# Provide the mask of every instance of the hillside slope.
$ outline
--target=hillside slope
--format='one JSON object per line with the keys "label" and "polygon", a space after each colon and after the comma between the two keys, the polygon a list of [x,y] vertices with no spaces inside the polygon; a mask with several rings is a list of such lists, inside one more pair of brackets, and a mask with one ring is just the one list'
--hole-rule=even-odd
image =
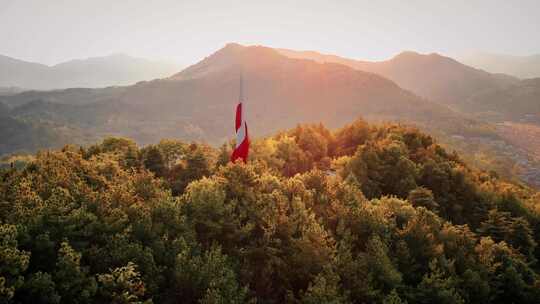
{"label": "hillside slope", "polygon": [[517,78],[501,74],[493,74],[464,65],[451,58],[434,53],[425,55],[409,51],[403,52],[388,60],[376,62],[362,61],[331,55],[326,55],[311,51],[304,52],[285,49],[278,49],[279,52],[292,58],[305,58],[314,60],[318,62],[333,62],[343,64],[356,69],[378,74],[394,81],[400,86],[428,99],[450,105],[462,102],[477,93],[507,86],[519,82]]}
{"label": "hillside slope", "polygon": [[490,117],[490,113],[494,113],[494,116],[500,120],[507,120],[529,122],[540,124],[540,78],[526,79],[503,89],[501,88],[479,93],[469,99],[461,105],[462,107],[478,113],[487,113],[486,116]]}

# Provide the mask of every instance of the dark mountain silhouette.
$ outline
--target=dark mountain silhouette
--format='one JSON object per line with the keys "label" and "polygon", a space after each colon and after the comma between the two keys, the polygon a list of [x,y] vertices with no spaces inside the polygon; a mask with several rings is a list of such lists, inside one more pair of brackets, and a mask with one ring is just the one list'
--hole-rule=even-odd
{"label": "dark mountain silhouette", "polygon": [[74,60],[51,66],[36,63],[32,63],[0,55],[0,87],[18,87],[43,90],[79,87],[103,87],[115,85],[129,85],[144,80],[167,77],[177,71],[179,67],[171,63],[151,61],[122,54],[116,54],[108,56]]}

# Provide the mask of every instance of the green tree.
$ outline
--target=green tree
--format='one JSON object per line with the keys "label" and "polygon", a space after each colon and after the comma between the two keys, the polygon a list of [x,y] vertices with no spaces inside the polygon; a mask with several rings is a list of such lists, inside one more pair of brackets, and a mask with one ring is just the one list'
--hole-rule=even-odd
{"label": "green tree", "polygon": [[231,158],[232,151],[230,145],[231,144],[225,143],[224,144],[220,146],[217,159],[216,166],[217,167],[226,165],[230,160]]}
{"label": "green tree", "polygon": [[402,300],[401,298],[395,289],[394,288],[391,292],[391,293],[384,297],[382,304],[407,304],[407,302],[406,300]]}
{"label": "green tree", "polygon": [[160,150],[164,160],[165,166],[170,170],[175,164],[181,160],[186,152],[187,146],[184,142],[178,140],[168,139],[163,139],[157,144],[157,148]]}
{"label": "green tree", "polygon": [[324,269],[326,270],[316,276],[313,282],[309,286],[305,293],[302,296],[300,303],[309,304],[316,304],[320,303],[337,304],[351,303],[347,296],[343,294],[339,281],[339,276],[330,269]]}
{"label": "green tree", "polygon": [[188,185],[192,182],[207,176],[210,176],[212,166],[210,158],[204,151],[203,147],[196,145],[191,145],[184,156],[183,162],[174,167],[168,177],[174,195],[178,195],[182,194]]}
{"label": "green tree", "polygon": [[24,282],[23,274],[26,270],[28,266],[30,258],[30,254],[22,250],[18,249],[17,235],[18,233],[17,229],[14,225],[4,224],[0,224],[0,301],[8,304],[15,294],[16,290],[22,286]]}
{"label": "green tree", "polygon": [[60,303],[61,297],[58,293],[55,288],[55,282],[50,274],[39,271],[35,273],[32,273],[29,277],[25,282],[24,286],[17,292],[16,302],[27,303],[48,303],[52,304],[56,303]]}
{"label": "green tree", "polygon": [[335,156],[353,155],[358,147],[366,143],[370,136],[370,129],[367,123],[363,120],[359,119],[337,131],[335,135],[336,141],[336,147]]}
{"label": "green tree", "polygon": [[292,137],[285,136],[279,139],[276,149],[276,156],[283,161],[282,174],[289,177],[294,175],[298,173],[302,173],[310,169],[312,165],[312,163],[309,158]]}
{"label": "green tree", "polygon": [[145,291],[144,282],[143,282],[135,264],[130,262],[125,266],[111,269],[110,273],[97,275],[97,277],[99,284],[99,293],[100,301],[110,303],[120,304],[141,303],[151,303],[151,300],[143,301],[145,297]]}
{"label": "green tree", "polygon": [[419,294],[414,299],[419,303],[434,303],[453,304],[464,303],[463,299],[456,288],[456,281],[452,276],[448,276],[438,267],[437,262],[434,260],[430,262],[430,273],[425,275],[418,287]]}
{"label": "green tree", "polygon": [[54,279],[57,289],[61,295],[61,303],[91,303],[97,288],[96,283],[94,278],[88,275],[88,271],[85,267],[81,267],[81,254],[77,252],[66,242],[62,242],[58,252],[58,258],[54,275]]}
{"label": "green tree", "polygon": [[236,278],[236,275],[232,269],[227,257],[222,254],[220,247],[214,247],[207,251],[202,255],[195,255],[191,247],[185,247],[178,255],[176,259],[175,274],[175,282],[177,295],[181,303],[203,303],[207,304],[216,303],[229,303],[234,304],[246,302],[247,290],[239,285]]}
{"label": "green tree", "polygon": [[165,159],[161,151],[157,146],[151,146],[144,150],[144,158],[143,162],[145,166],[149,171],[153,172],[156,176],[161,177],[165,176],[167,168]]}
{"label": "green tree", "polygon": [[424,207],[427,209],[436,213],[438,213],[439,206],[436,202],[433,195],[432,191],[426,188],[422,187],[417,187],[409,192],[407,199],[413,206],[418,207]]}

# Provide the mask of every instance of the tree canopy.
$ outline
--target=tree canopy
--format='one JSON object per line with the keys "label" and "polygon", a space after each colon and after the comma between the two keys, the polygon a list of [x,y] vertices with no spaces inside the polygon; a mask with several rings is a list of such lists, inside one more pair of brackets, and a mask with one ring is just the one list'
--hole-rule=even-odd
{"label": "tree canopy", "polygon": [[303,125],[253,142],[249,162],[228,163],[231,142],[218,149],[202,144],[168,139],[142,148],[126,138],[108,138],[97,144],[86,147],[67,146],[57,151],[41,151],[23,165],[0,170],[0,303],[463,303],[538,303],[540,296],[540,249],[540,194],[525,186],[509,183],[492,174],[470,167],[455,153],[447,151],[432,138],[411,127],[393,124],[371,125],[359,120],[336,131],[330,131],[322,125]]}

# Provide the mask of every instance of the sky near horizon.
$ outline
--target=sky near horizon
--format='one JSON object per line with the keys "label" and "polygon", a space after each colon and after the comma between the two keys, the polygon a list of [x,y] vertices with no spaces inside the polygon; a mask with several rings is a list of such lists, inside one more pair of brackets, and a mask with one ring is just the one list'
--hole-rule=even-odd
{"label": "sky near horizon", "polygon": [[0,0],[0,54],[21,59],[50,65],[77,58],[84,58],[120,53],[152,59],[173,61],[185,65],[193,64],[231,41],[249,45],[257,44],[275,47],[319,51],[357,59],[384,60],[404,50],[412,50],[424,53],[436,52],[447,55],[465,54],[478,51],[516,55],[540,54],[540,0],[505,1],[499,0],[410,1],[317,0],[277,1],[237,0],[219,1],[197,0],[188,1],[176,0],[124,0],[120,1],[102,0],[82,1],[40,0]]}

